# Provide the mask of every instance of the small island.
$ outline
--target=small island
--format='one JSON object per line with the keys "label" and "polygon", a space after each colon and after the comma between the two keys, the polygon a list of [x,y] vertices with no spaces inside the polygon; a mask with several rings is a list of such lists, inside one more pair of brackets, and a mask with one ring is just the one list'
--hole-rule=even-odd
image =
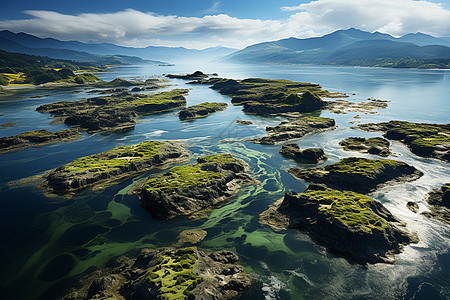
{"label": "small island", "polygon": [[137,188],[135,192],[139,195],[141,205],[151,213],[155,217],[161,219],[169,219],[179,215],[190,215],[195,212],[217,205],[225,201],[237,193],[240,187],[256,182],[251,176],[247,174],[248,166],[244,161],[235,158],[229,154],[220,154],[218,155],[210,155],[196,159],[198,163],[181,166],[177,166],[172,168],[164,174],[153,176],[149,178],[142,183],[142,187]]}
{"label": "small island", "polygon": [[112,267],[99,270],[82,277],[78,287],[72,289],[67,295],[62,298],[67,300],[72,299],[232,299],[237,297],[251,286],[251,276],[245,272],[245,268],[238,263],[239,257],[230,251],[223,250],[214,252],[199,250],[195,247],[187,248],[171,248],[143,249],[139,252],[131,251],[122,256],[113,259],[108,265]]}
{"label": "small island", "polygon": [[437,219],[442,221],[450,225],[450,183],[446,183],[440,188],[435,189],[429,192],[427,200],[426,200],[431,207],[429,212],[424,212],[423,214],[428,217]]}
{"label": "small island", "polygon": [[382,184],[393,183],[407,182],[415,180],[421,177],[423,173],[412,166],[400,161],[384,159],[372,159],[357,157],[348,157],[327,166],[308,169],[291,168],[287,171],[296,178],[310,183],[323,184],[331,188],[339,190],[347,190],[365,194],[374,190]]}
{"label": "small island", "polygon": [[147,171],[159,167],[165,167],[171,164],[184,161],[189,157],[188,151],[178,143],[169,141],[165,142],[151,141],[147,141],[136,145],[118,147],[108,151],[84,157],[79,158],[63,166],[51,171],[46,175],[41,187],[46,188],[55,193],[66,193],[78,190],[92,185],[96,185],[110,181],[115,181],[123,179],[144,171]]}
{"label": "small island", "polygon": [[264,144],[269,145],[281,142],[300,138],[308,134],[310,134],[335,129],[335,121],[329,118],[317,117],[308,116],[296,119],[292,121],[288,121],[282,122],[278,125],[274,127],[267,126],[266,129],[268,136],[256,138],[249,140],[254,143]]}
{"label": "small island", "polygon": [[187,104],[184,95],[188,93],[188,89],[173,89],[175,90],[153,94],[133,94],[126,92],[106,96],[90,98],[71,102],[65,101],[39,106],[36,110],[43,113],[50,113],[51,115],[64,121],[65,124],[79,127],[89,133],[109,131],[124,131],[131,130],[135,126],[137,117],[145,115],[165,112],[181,108]]}
{"label": "small island", "polygon": [[187,107],[187,108],[182,109],[179,113],[179,118],[182,120],[192,120],[194,119],[206,117],[213,113],[225,110],[229,104],[225,103],[205,102],[200,104],[199,104]]}
{"label": "small island", "polygon": [[15,151],[26,148],[36,146],[40,146],[52,143],[60,142],[64,142],[76,140],[80,138],[81,134],[78,129],[67,129],[55,132],[50,132],[44,129],[36,130],[30,131],[13,136],[0,138],[0,153]]}
{"label": "small island", "polygon": [[380,131],[385,132],[384,137],[391,140],[398,140],[405,144],[415,154],[424,157],[432,157],[446,161],[450,161],[450,124],[438,124],[414,123],[403,121],[389,121],[391,122],[379,123],[375,123],[361,124],[355,127],[367,131]]}
{"label": "small island", "polygon": [[318,148],[310,148],[302,149],[296,144],[287,144],[282,146],[282,148],[279,152],[284,156],[288,158],[294,159],[296,161],[300,163],[307,164],[317,164],[324,161],[328,159],[328,158],[322,149]]}
{"label": "small island", "polygon": [[366,153],[386,157],[391,154],[389,148],[390,144],[388,140],[379,137],[371,138],[366,139],[361,137],[348,137],[338,143],[341,145],[345,151],[356,151],[362,153]]}
{"label": "small island", "polygon": [[284,230],[290,228],[298,229],[306,232],[314,241],[325,246],[329,251],[345,257],[352,262],[362,264],[373,263],[395,263],[394,255],[402,252],[404,246],[419,241],[417,235],[406,228],[404,223],[391,214],[381,203],[361,194],[348,191],[340,191],[317,185],[310,185],[306,191],[300,194],[294,193],[288,193],[281,199],[277,201],[266,211],[260,215],[260,223],[271,226],[275,230]]}
{"label": "small island", "polygon": [[168,78],[175,79],[196,80],[201,80],[209,77],[210,76],[200,71],[195,71],[194,73],[190,74],[183,74],[179,75],[175,74],[168,74],[164,75]]}

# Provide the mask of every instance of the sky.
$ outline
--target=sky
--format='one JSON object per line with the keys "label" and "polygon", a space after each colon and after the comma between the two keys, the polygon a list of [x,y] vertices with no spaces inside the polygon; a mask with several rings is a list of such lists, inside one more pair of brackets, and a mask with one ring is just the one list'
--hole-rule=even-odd
{"label": "sky", "polygon": [[372,32],[377,31],[397,36],[412,33],[420,32],[439,37],[450,37],[450,0],[429,0],[425,1],[403,0],[319,0],[309,1],[287,0],[150,0],[143,1],[91,0],[64,1],[44,0],[16,0],[3,2],[0,12],[0,30],[29,33],[43,38],[50,37],[62,40],[74,40],[99,43],[107,42],[125,46],[139,47],[152,46],[181,46],[200,49],[217,46],[222,46],[240,49],[252,44],[292,37],[303,38],[323,35],[341,29],[355,28]]}

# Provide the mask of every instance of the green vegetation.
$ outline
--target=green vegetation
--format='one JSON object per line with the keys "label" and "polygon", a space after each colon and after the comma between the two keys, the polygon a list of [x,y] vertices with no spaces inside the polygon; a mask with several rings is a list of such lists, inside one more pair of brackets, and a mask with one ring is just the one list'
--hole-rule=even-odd
{"label": "green vegetation", "polygon": [[450,69],[450,59],[441,59],[437,58],[423,59],[419,59],[407,57],[403,58],[382,58],[371,60],[365,60],[354,63],[361,66],[376,67],[399,68],[407,68],[430,69]]}
{"label": "green vegetation", "polygon": [[[187,89],[175,89],[173,90],[150,95],[138,94],[134,94],[131,96],[126,98],[119,102],[117,101],[114,106],[117,108],[130,108],[142,106],[150,104],[159,105],[157,104],[173,103],[177,103],[185,99],[180,97],[186,94],[190,91]],[[101,97],[108,100],[110,99],[113,100],[117,100],[117,96],[112,96],[108,97]]]}
{"label": "green vegetation", "polygon": [[63,171],[72,172],[81,172],[87,170],[96,170],[96,172],[101,173],[117,168],[128,168],[131,163],[141,160],[146,160],[160,154],[160,148],[165,142],[152,141],[148,141],[135,145],[118,147],[108,151],[93,155],[79,158],[70,163],[63,166]]}
{"label": "green vegetation", "polygon": [[236,162],[236,159],[230,154],[219,154],[217,155],[209,155],[199,158],[199,162],[202,163],[223,164]]}
{"label": "green vegetation", "polygon": [[352,230],[359,230],[370,233],[375,229],[383,231],[385,227],[391,226],[382,218],[372,212],[371,205],[376,201],[366,196],[353,192],[345,191],[343,192],[328,188],[324,190],[308,190],[297,196],[307,198],[309,202],[317,202],[319,213],[325,214],[328,220],[332,222],[335,220],[339,221],[344,225]]}
{"label": "green vegetation", "polygon": [[93,64],[77,62],[73,61],[52,59],[48,57],[30,55],[0,51],[0,85],[17,84],[41,84],[49,82],[71,82],[80,83],[98,81],[98,77],[92,74],[84,74],[76,75],[72,72],[77,71],[82,69],[90,71],[98,71],[100,67]]}
{"label": "green vegetation", "polygon": [[226,103],[207,102],[205,102],[189,107],[190,108],[198,107],[201,108],[212,108],[212,109],[224,106],[224,103],[226,106]]}
{"label": "green vegetation", "polygon": [[193,272],[196,265],[197,257],[196,248],[192,247],[175,250],[166,250],[158,255],[157,264],[150,269],[147,274],[147,280],[158,286],[159,295],[164,299],[170,300],[189,299],[195,298],[191,291],[204,280]]}
{"label": "green vegetation", "polygon": [[324,169],[326,172],[335,173],[358,174],[367,177],[371,177],[377,174],[387,166],[400,166],[406,164],[400,161],[381,159],[370,159],[358,157],[348,157],[350,158],[345,158],[335,163],[325,166]]}

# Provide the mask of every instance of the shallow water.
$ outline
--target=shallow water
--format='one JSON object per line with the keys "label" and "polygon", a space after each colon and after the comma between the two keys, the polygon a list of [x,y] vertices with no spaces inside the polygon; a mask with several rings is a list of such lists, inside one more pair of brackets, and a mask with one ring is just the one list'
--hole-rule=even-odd
{"label": "shallow water", "polygon": [[[395,158],[413,165],[426,174],[419,180],[378,190],[371,195],[408,224],[409,228],[418,232],[421,242],[405,248],[396,265],[377,264],[366,267],[351,264],[312,242],[307,235],[297,231],[277,233],[258,223],[258,215],[288,191],[302,192],[307,186],[284,171],[298,164],[282,157],[278,152],[281,146],[263,146],[241,141],[221,143],[222,140],[235,140],[264,135],[265,126],[278,124],[282,118],[266,118],[242,114],[240,108],[231,105],[230,97],[221,95],[205,86],[187,85],[181,80],[172,80],[171,84],[192,89],[187,97],[188,105],[209,101],[229,102],[228,110],[190,122],[181,122],[173,112],[141,118],[133,131],[119,134],[84,134],[80,140],[37,147],[0,155],[0,184],[2,243],[0,250],[2,299],[53,299],[72,284],[76,275],[101,267],[111,258],[134,248],[168,246],[174,243],[179,232],[186,229],[201,228],[209,233],[199,247],[215,250],[228,249],[237,253],[254,279],[252,287],[241,299],[411,299],[450,298],[450,254],[450,226],[410,212],[406,207],[408,200],[418,201],[421,211],[427,210],[425,198],[428,191],[449,181],[450,165],[436,160],[417,157],[399,142],[391,143]],[[83,156],[107,150],[117,146],[135,144],[149,139],[160,140],[178,139],[186,142],[194,156],[223,152],[231,153],[249,163],[252,175],[262,184],[243,188],[235,198],[212,212],[208,218],[195,221],[182,217],[166,222],[155,220],[138,205],[137,197],[126,195],[126,191],[139,179],[149,175],[145,174],[99,191],[87,189],[68,199],[58,196],[48,197],[32,182],[9,186],[9,182],[37,175]],[[329,157],[327,164],[348,156],[371,156],[342,150],[338,143],[341,139],[351,136],[373,137],[381,134],[351,129],[351,122],[375,122],[396,119],[420,122],[449,123],[450,70],[405,70],[345,67],[224,65],[202,65],[178,65],[173,67],[143,66],[120,67],[98,75],[107,81],[119,77],[127,79],[137,76],[158,77],[165,73],[184,73],[199,70],[210,73],[216,72],[223,77],[238,78],[258,77],[320,83],[326,90],[344,92],[352,96],[346,100],[359,102],[371,97],[390,100],[389,107],[374,114],[349,113],[343,114],[321,113],[335,119],[338,126],[336,130],[307,136],[297,142],[302,147],[318,146],[323,148]],[[73,90],[39,90],[23,95],[17,100],[0,102],[0,124],[14,121],[15,127],[0,127],[0,136],[8,136],[39,128],[55,131],[67,128],[64,124],[50,125],[51,116],[34,111],[39,105],[64,100],[72,101],[91,96],[83,89]],[[255,125],[245,126],[234,123],[236,119],[253,121]],[[31,98],[37,95],[47,95],[41,98]]]}

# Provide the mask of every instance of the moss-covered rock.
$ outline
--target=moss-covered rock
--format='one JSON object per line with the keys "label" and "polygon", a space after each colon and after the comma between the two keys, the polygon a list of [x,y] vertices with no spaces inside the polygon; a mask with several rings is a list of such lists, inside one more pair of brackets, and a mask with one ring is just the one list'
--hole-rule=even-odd
{"label": "moss-covered rock", "polygon": [[415,180],[424,174],[412,166],[400,161],[383,159],[370,159],[358,157],[349,157],[332,164],[322,167],[307,169],[292,168],[287,171],[298,179],[313,183],[318,183],[327,185],[328,187],[340,190],[347,190],[362,193],[367,193],[375,189],[381,184],[405,182]]}
{"label": "moss-covered rock", "polygon": [[361,153],[365,153],[377,155],[385,157],[389,156],[390,152],[389,148],[390,144],[388,140],[378,137],[365,139],[360,137],[348,137],[338,143],[343,147],[344,150],[349,151],[356,151]]}
{"label": "moss-covered rock", "polygon": [[238,257],[231,252],[225,250],[214,252],[197,250],[194,246],[188,248],[167,248],[135,250],[129,252],[124,255],[113,259],[107,264],[111,267],[96,271],[81,278],[79,286],[71,290],[63,299],[163,299],[167,300],[200,299],[234,299],[251,286],[251,277],[245,272],[245,268],[238,264]]}
{"label": "moss-covered rock", "polygon": [[168,219],[180,215],[189,215],[202,209],[216,205],[224,201],[234,195],[242,185],[253,183],[255,181],[246,172],[248,168],[247,164],[241,160],[235,158],[228,154],[221,154],[206,156],[198,159],[196,164],[177,166],[172,168],[164,174],[150,177],[143,183],[142,187],[135,192],[139,194],[141,205],[146,209],[155,217],[163,219]]}
{"label": "moss-covered rock", "polygon": [[427,200],[426,200],[431,207],[429,212],[424,212],[423,214],[428,217],[437,219],[450,224],[450,183],[446,183],[440,188],[435,189],[429,192]]}
{"label": "moss-covered rock", "polygon": [[363,264],[370,263],[395,263],[394,254],[400,253],[406,244],[418,242],[417,235],[411,233],[406,229],[405,224],[396,218],[380,203],[364,195],[348,191],[340,191],[315,185],[311,185],[305,192],[300,194],[292,193],[286,195],[261,214],[260,222],[270,226],[276,230],[295,228],[306,232],[317,242],[326,246],[328,250],[343,256],[354,262]]}
{"label": "moss-covered rock", "polygon": [[182,120],[189,120],[206,117],[215,112],[222,111],[226,109],[228,105],[227,103],[204,102],[200,104],[188,107],[181,110],[179,114],[179,118]]}
{"label": "moss-covered rock", "polygon": [[361,124],[356,127],[368,131],[381,131],[385,132],[384,137],[393,140],[398,140],[407,145],[412,152],[420,156],[427,157],[434,157],[446,161],[450,161],[450,124],[438,124],[414,123],[403,121],[392,121],[384,123],[377,123]]}
{"label": "moss-covered rock", "polygon": [[328,159],[328,158],[322,149],[318,148],[310,148],[302,149],[296,144],[287,144],[282,146],[282,148],[279,152],[284,156],[288,158],[291,158],[295,160],[300,163],[307,164],[316,164],[324,161]]}
{"label": "moss-covered rock", "polygon": [[281,122],[280,124],[274,127],[266,127],[266,129],[268,136],[261,137],[252,139],[250,141],[255,143],[264,144],[274,144],[278,142],[289,141],[289,140],[298,139],[308,134],[331,130],[335,129],[335,121],[329,118],[317,117],[308,116],[296,119],[292,121]]}
{"label": "moss-covered rock", "polygon": [[51,143],[66,141],[72,141],[77,139],[81,137],[81,134],[78,129],[68,129],[56,132],[50,132],[44,129],[36,130],[30,131],[14,136],[0,138],[0,153],[15,151],[33,146],[39,146]]}
{"label": "moss-covered rock", "polygon": [[176,89],[171,91],[154,94],[133,94],[126,92],[114,94],[110,96],[97,97],[70,102],[65,101],[39,106],[36,110],[40,112],[47,112],[58,118],[63,119],[65,124],[72,126],[77,126],[89,133],[93,133],[101,131],[120,131],[134,129],[137,117],[148,114],[159,113],[174,110],[182,107],[186,105],[186,100],[184,96],[189,91],[185,89]]}
{"label": "moss-covered rock", "polygon": [[108,151],[84,157],[79,158],[71,162],[48,173],[42,186],[55,192],[64,193],[84,188],[91,185],[102,183],[106,181],[117,180],[128,177],[137,173],[185,160],[188,156],[187,150],[177,143],[168,141],[168,142],[147,141],[136,145],[118,147]]}

